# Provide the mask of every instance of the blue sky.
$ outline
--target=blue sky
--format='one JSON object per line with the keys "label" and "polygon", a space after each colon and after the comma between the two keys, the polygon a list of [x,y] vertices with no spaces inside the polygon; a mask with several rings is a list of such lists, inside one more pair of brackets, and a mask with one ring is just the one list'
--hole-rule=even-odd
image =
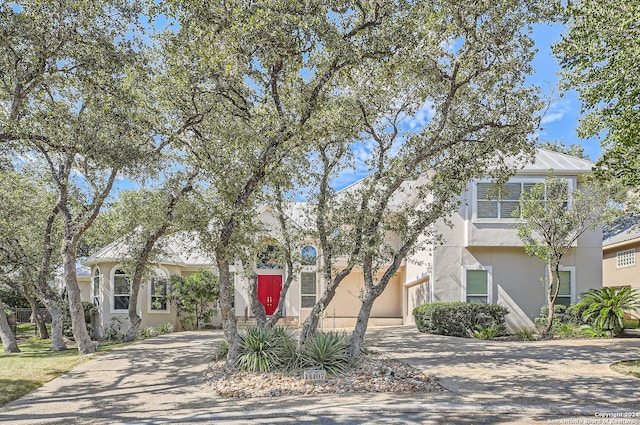
{"label": "blue sky", "polygon": [[536,73],[529,82],[539,85],[548,94],[553,94],[553,101],[542,123],[543,128],[539,135],[542,140],[552,141],[557,140],[563,142],[567,145],[572,144],[581,144],[592,160],[597,160],[601,154],[600,142],[594,139],[579,139],[576,130],[579,123],[581,105],[576,92],[572,91],[560,96],[557,86],[559,79],[558,73],[560,69],[559,64],[553,56],[551,50],[551,45],[559,40],[564,28],[558,24],[551,26],[537,26],[534,31],[534,37],[538,51],[533,64],[536,69]]}

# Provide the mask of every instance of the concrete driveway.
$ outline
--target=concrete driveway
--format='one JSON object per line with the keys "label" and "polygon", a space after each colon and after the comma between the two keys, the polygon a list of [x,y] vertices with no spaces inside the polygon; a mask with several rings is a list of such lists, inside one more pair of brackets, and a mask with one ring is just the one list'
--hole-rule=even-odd
{"label": "concrete driveway", "polygon": [[640,339],[547,341],[543,342],[492,342],[425,335],[410,327],[377,328],[368,332],[366,342],[370,347],[407,362],[439,378],[442,385],[450,391],[441,393],[406,395],[384,394],[304,396],[240,400],[224,399],[212,393],[201,378],[215,341],[222,337],[221,332],[194,332],[165,335],[109,352],[89,361],[22,398],[2,407],[0,411],[0,423],[22,424],[129,423],[141,424],[210,422],[236,424],[251,423],[309,423],[344,424],[357,423],[474,424],[513,423],[548,423],[559,418],[587,418],[594,421],[598,412],[640,412],[639,379],[616,374],[607,367],[611,362],[640,355]]}
{"label": "concrete driveway", "polygon": [[412,326],[392,329],[374,329],[367,336],[370,345],[439,378],[440,383],[461,399],[481,405],[508,405],[542,409],[550,412],[587,411],[591,412],[621,409],[637,410],[640,425],[640,379],[619,374],[611,370],[609,366],[613,362],[640,357],[640,338],[556,340],[527,342],[501,341],[488,341],[421,334]]}

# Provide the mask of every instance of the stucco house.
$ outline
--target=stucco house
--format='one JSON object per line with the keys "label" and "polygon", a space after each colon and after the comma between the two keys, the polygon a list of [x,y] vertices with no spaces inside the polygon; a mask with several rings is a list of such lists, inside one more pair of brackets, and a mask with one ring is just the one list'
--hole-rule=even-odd
{"label": "stucco house", "polygon": [[640,223],[634,222],[625,222],[607,229],[605,233],[602,245],[603,253],[603,286],[619,287],[628,286],[635,288],[640,291]]}
{"label": "stucco house", "polygon": [[[373,307],[370,322],[371,326],[413,323],[412,309],[422,303],[436,301],[453,301],[499,303],[509,308],[508,323],[511,328],[533,327],[533,321],[546,301],[544,285],[545,267],[541,260],[527,255],[517,234],[511,212],[517,207],[522,191],[545,179],[551,168],[558,177],[566,179],[571,190],[581,186],[583,177],[592,170],[594,163],[540,148],[533,163],[520,170],[507,184],[502,199],[488,197],[492,183],[489,179],[471,181],[462,195],[462,206],[451,216],[452,228],[440,221],[433,229],[444,237],[442,245],[424,245],[421,250],[405,260]],[[166,278],[173,274],[185,276],[200,269],[213,267],[212,259],[199,250],[196,236],[184,232],[172,236],[164,242],[166,254],[154,266],[159,277],[142,285],[138,308],[145,327],[175,321],[175,312],[171,305],[152,303],[158,288],[166,284]],[[127,314],[128,300],[128,280],[121,267],[122,259],[126,254],[126,240],[119,240],[105,247],[83,262],[91,269],[91,280],[83,292],[86,298],[99,304],[104,324],[112,317]],[[584,234],[566,257],[563,265],[560,303],[576,302],[579,294],[602,284],[602,231],[596,230]],[[311,239],[301,245],[301,260],[287,295],[282,321],[294,325],[302,323],[324,289],[322,275],[318,272],[321,259],[318,245]],[[232,267],[235,291],[235,313],[240,322],[252,320],[248,293],[249,283],[245,277],[244,267],[253,267],[258,281],[258,297],[269,315],[273,313],[285,278],[285,270],[276,264],[258,259],[253,266],[237,264]],[[360,306],[359,296],[364,283],[361,274],[356,270],[343,281],[331,303],[325,307],[325,316],[322,325],[325,329],[353,326]],[[300,202],[291,204],[287,215],[293,226],[308,226],[308,205]],[[278,219],[267,205],[257,210],[257,217],[277,240]],[[416,202],[409,194],[402,202]]]}

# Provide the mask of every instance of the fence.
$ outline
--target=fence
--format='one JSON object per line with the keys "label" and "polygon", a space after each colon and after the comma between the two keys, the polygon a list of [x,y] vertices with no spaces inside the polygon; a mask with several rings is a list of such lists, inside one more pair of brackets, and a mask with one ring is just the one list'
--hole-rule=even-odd
{"label": "fence", "polygon": [[[12,313],[8,318],[10,326],[12,327],[15,335],[17,336],[18,324],[32,324],[31,317],[33,311],[29,308],[22,308],[14,307],[12,309]],[[39,315],[44,319],[45,323],[51,323],[51,317],[48,310],[45,308],[39,308],[38,311]],[[37,326],[34,322],[33,326],[23,327],[20,328],[28,334],[30,334],[32,329],[35,336],[39,336]]]}

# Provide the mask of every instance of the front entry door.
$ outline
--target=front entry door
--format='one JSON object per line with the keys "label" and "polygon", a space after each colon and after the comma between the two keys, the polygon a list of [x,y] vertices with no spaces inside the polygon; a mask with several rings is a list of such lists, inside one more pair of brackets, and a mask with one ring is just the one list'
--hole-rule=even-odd
{"label": "front entry door", "polygon": [[258,300],[265,308],[265,312],[267,316],[273,315],[277,307],[282,287],[282,275],[258,275]]}

